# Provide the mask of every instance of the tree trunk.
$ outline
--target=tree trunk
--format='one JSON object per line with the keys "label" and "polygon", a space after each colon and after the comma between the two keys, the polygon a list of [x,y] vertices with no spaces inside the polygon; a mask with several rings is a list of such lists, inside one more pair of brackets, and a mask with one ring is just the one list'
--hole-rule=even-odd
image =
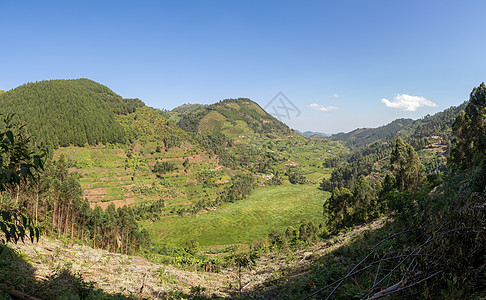
{"label": "tree trunk", "polygon": [[126,240],[126,253],[128,256],[128,250],[129,244],[128,237],[129,233],[127,229]]}
{"label": "tree trunk", "polygon": [[35,212],[35,224],[37,227],[38,223],[38,212],[39,196],[39,189],[37,184],[36,191],[36,195]]}
{"label": "tree trunk", "polygon": [[95,221],[94,228],[93,242],[94,242],[93,248],[96,249],[96,229],[97,225]]}
{"label": "tree trunk", "polygon": [[73,238],[74,226],[74,222],[75,216],[74,218],[74,213],[72,214],[71,225],[71,239]]}
{"label": "tree trunk", "polygon": [[57,222],[58,232],[58,238],[60,238],[62,226],[62,208],[63,208],[61,204],[59,204],[59,206],[58,213],[59,213]]}

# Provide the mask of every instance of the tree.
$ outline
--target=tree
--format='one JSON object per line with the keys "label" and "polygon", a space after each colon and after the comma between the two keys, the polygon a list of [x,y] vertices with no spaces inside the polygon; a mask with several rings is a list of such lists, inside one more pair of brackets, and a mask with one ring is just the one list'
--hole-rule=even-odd
{"label": "tree", "polygon": [[453,130],[455,137],[452,142],[452,148],[449,160],[452,164],[461,169],[466,169],[476,164],[479,160],[483,160],[486,153],[486,86],[484,82],[478,87],[473,89],[470,95],[469,102],[464,111],[460,112],[453,125]]}
{"label": "tree", "polygon": [[353,201],[352,206],[354,207],[354,211],[353,218],[355,223],[359,223],[367,221],[371,216],[375,215],[377,207],[376,202],[376,198],[373,189],[369,183],[363,175],[360,175],[355,183],[352,194],[353,194]]}
{"label": "tree", "polygon": [[424,168],[414,149],[410,145],[406,143],[399,137],[396,141],[396,143],[391,155],[391,169],[396,179],[397,187],[400,191],[416,191],[421,185],[424,178]]}
{"label": "tree", "polygon": [[302,220],[299,229],[299,234],[298,239],[304,242],[310,242],[314,241],[317,237],[318,233],[318,228],[312,220]]}
{"label": "tree", "polygon": [[289,168],[287,171],[287,175],[290,183],[295,184],[305,184],[306,182],[306,178],[305,176],[301,174],[301,171],[295,168]]}
{"label": "tree", "polygon": [[250,251],[249,252],[245,252],[237,253],[233,255],[229,258],[232,265],[236,266],[237,267],[237,271],[238,287],[240,296],[241,296],[242,288],[242,270],[245,269],[251,270],[256,264],[256,262],[255,262],[258,257],[254,252]]}
{"label": "tree", "polygon": [[190,159],[186,158],[183,163],[183,165],[184,169],[188,169],[189,165],[189,160]]}
{"label": "tree", "polygon": [[324,219],[329,231],[334,232],[342,228],[351,224],[351,217],[353,213],[353,209],[352,205],[353,195],[349,189],[345,188],[337,189],[339,188],[335,188],[332,192],[331,197],[324,203],[323,208]]}
{"label": "tree", "polygon": [[[44,166],[43,158],[47,155],[47,150],[40,147],[34,147],[32,140],[25,132],[25,125],[13,120],[14,115],[8,115],[3,118],[4,131],[0,132],[0,192],[11,192],[20,186],[20,184],[38,180],[33,172],[43,170]],[[6,243],[12,241],[16,243],[19,239],[23,241],[27,234],[32,242],[39,237],[39,229],[35,227],[32,220],[16,212],[11,210],[11,207],[3,208],[0,202],[0,212],[1,216],[0,223],[0,228],[6,237],[1,242]]]}

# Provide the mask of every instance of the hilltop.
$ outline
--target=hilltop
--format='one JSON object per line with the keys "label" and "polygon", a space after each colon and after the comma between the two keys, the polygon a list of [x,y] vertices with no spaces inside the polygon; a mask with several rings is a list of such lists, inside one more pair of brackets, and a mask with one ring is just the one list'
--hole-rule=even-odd
{"label": "hilltop", "polygon": [[25,84],[0,95],[0,104],[3,108],[3,114],[17,113],[27,125],[29,132],[35,137],[36,141],[55,147],[73,145],[82,146],[86,144],[95,145],[99,143],[125,143],[125,134],[122,127],[115,119],[115,112],[111,105],[115,106],[125,103],[123,99],[104,86],[87,79],[78,79],[76,80],[51,80]]}
{"label": "hilltop", "polygon": [[[258,135],[266,135],[270,138],[284,137],[293,133],[286,125],[275,118],[262,109],[257,103],[246,98],[239,98],[237,99],[228,99],[206,106],[194,106],[184,107],[186,109],[182,119],[178,123],[180,127],[186,131],[194,133],[201,132],[211,132],[218,131],[232,138],[237,138],[241,136]],[[179,111],[183,108],[178,108]]]}
{"label": "hilltop", "polygon": [[[81,244],[85,247],[51,244],[35,249],[21,248],[31,256],[29,263],[0,244],[1,255],[9,255],[10,269],[22,264],[27,273],[15,276],[35,278],[34,265],[54,277],[43,276],[43,281],[55,291],[67,279],[78,292],[101,293],[71,273],[79,270],[88,278],[116,283],[116,291],[136,293],[141,277],[131,276],[137,269],[146,272],[141,285],[156,298],[162,293],[160,286],[174,289],[164,296],[196,298],[206,291],[226,297],[246,291],[254,296],[299,298],[328,295],[327,287],[337,284],[335,290],[349,277],[349,270],[369,258],[375,260],[355,273],[363,272],[341,288],[337,296],[375,294],[391,291],[399,284],[411,284],[410,295],[423,294],[422,282],[433,277],[432,291],[452,289],[455,295],[463,295],[462,283],[466,282],[466,293],[480,292],[482,270],[469,266],[486,265],[474,252],[485,250],[474,222],[484,219],[483,212],[474,208],[483,202],[484,183],[484,125],[480,116],[485,111],[486,85],[473,89],[470,102],[418,120],[400,119],[376,129],[362,129],[328,138],[308,138],[291,130],[248,98],[226,99],[210,105],[184,105],[171,111],[150,108],[137,99],[123,99],[106,87],[86,79],[68,81],[50,81],[25,85],[0,95],[1,100],[19,99],[19,104],[8,102],[23,118],[28,98],[51,104],[55,116],[65,121],[63,129],[81,137],[65,146],[58,141],[70,134],[51,135],[49,141],[58,145],[38,181],[29,179],[34,175],[24,168],[40,169],[41,164],[25,148],[20,128],[6,120],[2,140],[5,157],[13,157],[7,165],[2,160],[4,171],[27,173],[27,182],[3,182],[2,206],[33,218],[10,221],[16,215],[3,214],[2,229],[10,228],[6,238],[18,237],[10,232],[29,233],[34,239],[32,224],[40,227],[45,235]],[[93,127],[73,120],[73,108],[81,110],[80,115],[89,120],[96,107],[107,116],[106,131],[98,130],[91,144],[88,133]],[[367,223],[372,225],[371,230],[339,247],[333,243],[344,236],[339,233]],[[50,118],[49,109],[25,112],[30,121]],[[418,270],[393,273],[404,261]],[[89,271],[124,276],[124,283]],[[22,153],[27,164],[16,167],[18,153]],[[112,142],[105,141],[117,131],[122,139]],[[460,277],[461,286],[451,285],[448,278]],[[134,254],[144,255],[150,262],[127,256]],[[8,147],[18,145],[22,151],[10,152]],[[451,246],[456,254],[452,262],[448,253]],[[42,100],[46,93],[60,96]],[[254,263],[258,265],[252,270],[243,270]],[[32,292],[44,284],[36,282]],[[111,256],[100,249],[118,253]],[[14,279],[10,285],[21,288]],[[447,278],[435,277],[442,272]],[[8,272],[0,273],[7,280]],[[0,285],[2,291],[11,288]]]}
{"label": "hilltop", "polygon": [[[239,216],[245,220],[275,199],[281,204],[255,220],[261,227],[248,236],[233,235],[223,243],[237,243],[265,237],[274,229],[297,224],[305,217],[318,221],[319,214],[315,209],[321,202],[317,183],[329,174],[331,170],[323,167],[324,160],[338,156],[345,149],[337,143],[324,140],[312,140],[298,135],[251,100],[244,98],[222,100],[210,105],[183,105],[170,111],[148,108],[140,99],[125,99],[107,87],[88,79],[69,80],[50,80],[25,84],[2,94],[0,100],[7,113],[14,112],[27,126],[27,132],[33,136],[35,141],[46,144],[51,151],[53,161],[49,163],[45,186],[50,186],[52,177],[67,170],[79,185],[80,201],[85,199],[93,211],[98,207],[110,212],[128,205],[144,230],[148,229],[153,240],[179,246],[194,238],[202,239],[200,234],[189,229],[180,234],[170,230],[176,224],[199,223],[191,219],[204,214],[213,215],[215,211],[233,210],[231,203],[244,199],[253,191],[266,187],[264,199],[250,198],[240,204],[245,213]],[[84,239],[89,239],[94,233],[91,213],[85,211],[87,205],[76,202],[58,202],[67,205],[81,205],[83,209],[76,218],[88,218],[88,222],[79,228],[80,236],[89,231]],[[308,203],[314,214],[310,216],[289,210],[298,203]],[[286,191],[300,196],[295,204],[275,197]],[[289,217],[266,227],[263,219],[282,213]],[[54,188],[44,188],[38,192],[41,197],[59,197],[50,194]],[[71,210],[66,206],[58,218],[67,219]],[[59,227],[67,227],[70,222],[56,223],[55,217],[48,221]],[[208,245],[218,245],[218,238],[209,238],[204,243]],[[47,214],[56,208],[45,202],[43,211]],[[238,225],[230,228],[229,234],[241,231],[242,227]],[[216,220],[211,217],[199,219],[211,224]],[[218,233],[215,226],[209,236],[216,237]],[[28,202],[29,196],[25,195],[22,202]]]}

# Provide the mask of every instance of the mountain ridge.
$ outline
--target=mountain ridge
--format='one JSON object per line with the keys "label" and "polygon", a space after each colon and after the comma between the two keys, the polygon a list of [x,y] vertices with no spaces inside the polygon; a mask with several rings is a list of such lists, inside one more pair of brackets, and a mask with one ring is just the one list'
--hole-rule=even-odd
{"label": "mountain ridge", "polygon": [[378,141],[390,141],[395,139],[399,136],[403,138],[419,138],[443,135],[442,138],[449,139],[451,135],[452,124],[459,112],[465,108],[467,101],[457,106],[453,106],[433,115],[427,115],[422,118],[416,120],[403,118],[397,119],[387,124],[374,128],[358,128],[347,133],[340,133],[334,134],[326,138],[330,140],[341,142],[348,147],[354,149],[369,145]]}

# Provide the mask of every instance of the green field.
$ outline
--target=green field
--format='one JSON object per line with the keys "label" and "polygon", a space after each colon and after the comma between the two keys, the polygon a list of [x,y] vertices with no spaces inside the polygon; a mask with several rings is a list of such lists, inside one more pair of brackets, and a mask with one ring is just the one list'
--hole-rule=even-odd
{"label": "green field", "polygon": [[324,200],[329,197],[329,193],[318,190],[316,185],[283,185],[277,186],[259,187],[249,197],[234,203],[228,203],[215,210],[196,215],[174,216],[164,218],[156,222],[145,221],[140,224],[148,230],[154,242],[160,242],[172,245],[183,245],[188,239],[196,239],[201,246],[208,246],[241,243],[248,243],[263,238],[267,238],[269,233],[275,230],[283,232],[289,225],[298,228],[300,221],[304,218],[313,220],[316,224],[320,224],[322,220],[322,207]]}

